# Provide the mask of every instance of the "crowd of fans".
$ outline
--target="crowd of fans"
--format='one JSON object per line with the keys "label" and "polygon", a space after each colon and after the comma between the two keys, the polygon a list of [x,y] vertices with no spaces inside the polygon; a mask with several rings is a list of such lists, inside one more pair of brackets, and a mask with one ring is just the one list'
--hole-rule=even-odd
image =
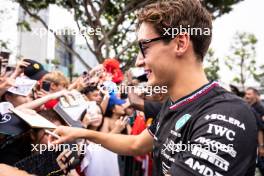
{"label": "crowd of fans", "polygon": [[[83,128],[109,133],[119,133],[131,135],[136,135],[142,132],[147,126],[151,124],[153,118],[158,114],[162,101],[166,95],[161,93],[147,96],[144,90],[138,88],[147,80],[145,74],[133,76],[132,72],[128,71],[124,75],[120,69],[118,61],[114,59],[106,59],[104,63],[96,67],[89,71],[85,72],[79,77],[70,82],[68,78],[60,71],[54,71],[50,72],[46,71],[42,65],[36,61],[28,59],[23,59],[17,63],[16,67],[12,69],[6,69],[6,65],[2,64],[2,68],[0,82],[0,93],[1,99],[0,108],[1,112],[0,135],[0,162],[11,166],[15,166],[31,174],[42,175],[54,175],[58,174],[75,175],[95,175],[99,176],[107,175],[111,176],[124,175],[131,175],[135,176],[144,175],[151,175],[151,155],[131,157],[118,155],[106,149],[99,145],[95,145],[88,141],[73,141],[71,145],[74,143],[83,144],[81,146],[85,146],[84,152],[77,152],[70,149],[55,151],[45,151],[41,153],[37,150],[33,150],[33,146],[39,144],[48,144],[48,134],[44,129],[31,127],[9,110],[13,108],[19,109],[26,112],[37,113],[56,125],[69,125],[61,115],[55,111],[55,107],[69,98],[73,90],[78,91],[82,96],[87,104],[93,103],[93,107],[87,108],[83,111],[81,117],[76,121],[80,121]],[[20,89],[26,89],[17,80],[22,78],[24,80],[35,80],[36,84],[32,87],[27,95],[23,95],[9,90],[12,88]],[[127,86],[131,87],[128,92],[122,91]],[[1,58],[1,63],[5,62],[5,58]]]}
{"label": "crowd of fans", "polygon": [[[102,64],[76,78],[71,82],[61,71],[54,71],[50,72],[46,71],[42,65],[36,61],[28,59],[24,59],[18,62],[16,67],[12,69],[6,69],[5,59],[1,58],[2,67],[1,67],[0,90],[1,99],[0,108],[1,113],[0,130],[0,163],[4,163],[14,174],[18,170],[10,167],[12,166],[24,170],[24,174],[47,175],[58,175],[63,174],[71,176],[85,175],[110,176],[124,175],[125,176],[132,176],[151,175],[151,155],[139,156],[134,157],[118,155],[100,146],[86,140],[73,141],[70,145],[75,143],[85,148],[78,148],[76,151],[71,148],[61,150],[47,151],[33,150],[32,145],[49,144],[48,138],[49,134],[42,128],[34,128],[29,126],[21,119],[9,110],[15,108],[24,111],[31,111],[40,115],[56,125],[70,125],[63,116],[55,111],[56,104],[63,103],[62,99],[66,100],[72,94],[72,90],[77,90],[83,97],[88,104],[93,103],[92,108],[87,108],[83,111],[81,116],[77,121],[81,122],[81,127],[87,129],[109,133],[118,133],[130,135],[135,135],[140,134],[143,130],[149,126],[161,108],[162,102],[167,97],[166,93],[155,93],[150,96],[146,96],[147,91],[136,89],[147,80],[145,74],[133,76],[131,70],[123,74],[120,69],[118,61],[114,59],[108,59]],[[258,168],[263,175],[264,167],[264,149],[263,126],[264,108],[261,102],[260,95],[257,89],[250,87],[243,93],[239,92],[233,87],[230,89],[237,94],[244,97],[245,101],[250,105],[257,118],[258,129]],[[23,89],[24,85],[16,81],[21,78],[28,80],[35,80],[36,84],[31,88],[28,95],[17,94],[11,91],[11,88]],[[128,92],[123,91],[126,86],[131,86]]]}
{"label": "crowd of fans", "polygon": [[[211,41],[211,35],[193,35],[188,32],[183,32],[177,35],[164,33],[164,29],[180,26],[186,23],[193,27],[208,27],[211,31],[212,27],[211,15],[202,6],[199,1],[193,0],[188,1],[184,0],[175,1],[171,0],[151,4],[140,10],[138,16],[139,26],[138,33],[140,53],[137,58],[136,66],[144,68],[146,73],[134,74],[131,70],[125,73],[121,71],[119,62],[115,59],[107,59],[101,64],[83,73],[78,77],[70,81],[61,71],[48,71],[37,61],[26,59],[19,60],[14,68],[8,66],[8,54],[0,52],[0,61],[0,176],[14,175],[23,176],[34,175],[105,176],[196,175],[232,175],[254,175],[256,161],[259,170],[257,174],[264,174],[264,109],[258,89],[250,87],[244,92],[240,92],[236,87],[232,86],[231,91],[242,98],[239,98],[225,89],[216,82],[209,82],[203,70],[202,62]],[[199,144],[190,149],[181,150],[176,147],[182,144]],[[154,86],[147,86],[146,81],[150,85],[166,85],[170,91],[166,92],[166,87]],[[217,149],[218,153],[214,153],[209,149]],[[122,154],[139,156],[124,156]]]}

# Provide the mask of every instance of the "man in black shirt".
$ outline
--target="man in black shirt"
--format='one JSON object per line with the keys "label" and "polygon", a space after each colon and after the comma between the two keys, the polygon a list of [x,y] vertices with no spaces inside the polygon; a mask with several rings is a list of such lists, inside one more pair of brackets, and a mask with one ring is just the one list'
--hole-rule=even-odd
{"label": "man in black shirt", "polygon": [[[244,98],[247,102],[247,103],[251,105],[254,110],[260,115],[262,120],[263,120],[264,118],[264,107],[262,103],[261,102],[260,98],[260,94],[258,90],[252,87],[248,87],[250,88],[247,88],[245,92],[245,96]],[[263,119],[262,118],[263,116]]]}
{"label": "man in black shirt", "polygon": [[259,155],[262,157],[264,157],[264,132],[263,134],[264,126],[264,107],[261,102],[260,98],[260,94],[258,90],[252,87],[249,87],[245,92],[245,96],[244,98],[246,101],[252,108],[255,113],[257,119],[258,131],[258,139],[259,149],[258,147]]}
{"label": "man in black shirt", "polygon": [[[159,119],[149,129],[154,138],[154,149],[153,153],[154,157],[155,167],[157,175],[161,175],[161,173],[169,173],[172,175],[180,174],[181,176],[202,175],[214,175],[218,176],[223,175],[254,175],[256,146],[256,126],[254,121],[254,117],[248,106],[239,98],[220,87],[215,81],[202,87],[196,91],[175,102],[168,100],[161,110]],[[253,143],[248,143],[249,139]],[[244,153],[247,148],[247,154]]]}
{"label": "man in black shirt", "polygon": [[[148,84],[154,86],[168,86],[169,99],[163,105],[153,124],[139,135],[135,136],[127,136],[116,134],[105,134],[88,130],[65,127],[58,127],[54,132],[62,137],[52,142],[56,144],[75,138],[86,138],[103,146],[117,153],[131,155],[139,155],[153,151],[154,168],[153,175],[191,176],[195,175],[212,176],[233,176],[254,175],[256,152],[256,141],[257,131],[254,116],[249,106],[241,99],[223,89],[215,82],[209,83],[205,75],[202,64],[203,58],[210,44],[212,24],[210,14],[201,5],[199,0],[167,0],[148,5],[138,12],[139,27],[138,32],[138,39],[141,52],[138,56],[136,65],[144,68],[147,73]],[[185,27],[205,30],[210,33],[199,34],[193,34],[191,29]],[[186,28],[180,32],[179,28]]]}
{"label": "man in black shirt", "polygon": [[256,116],[258,129],[258,163],[257,165],[261,172],[263,176],[264,174],[264,107],[261,102],[260,98],[260,94],[258,90],[252,87],[250,87],[246,89],[244,98],[249,105],[251,105],[252,109]]}

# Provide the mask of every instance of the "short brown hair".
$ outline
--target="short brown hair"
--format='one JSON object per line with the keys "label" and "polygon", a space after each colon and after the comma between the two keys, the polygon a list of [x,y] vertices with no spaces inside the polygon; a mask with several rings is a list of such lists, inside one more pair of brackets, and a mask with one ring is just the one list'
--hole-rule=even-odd
{"label": "short brown hair", "polygon": [[62,124],[60,125],[66,125],[65,121],[64,121],[60,115],[54,110],[52,109],[48,109],[50,110],[43,110],[39,112],[38,113],[46,119],[52,122],[52,123],[58,121]]}
{"label": "short brown hair", "polygon": [[49,73],[44,76],[42,80],[44,81],[48,81],[54,83],[56,85],[60,85],[64,87],[68,87],[69,83],[69,80],[65,77],[63,73],[59,71],[53,71]]}
{"label": "short brown hair", "polygon": [[210,35],[190,35],[190,38],[193,44],[194,51],[199,59],[203,60],[204,57],[209,47],[211,40],[212,36],[211,32],[212,28],[212,21],[211,16],[208,11],[204,8],[198,0],[163,0],[163,1],[155,3],[148,5],[140,10],[137,15],[138,19],[138,27],[144,22],[151,23],[156,31],[160,36],[164,35],[164,28],[178,28],[181,26],[185,28],[193,28],[206,29],[204,28],[210,29]]}

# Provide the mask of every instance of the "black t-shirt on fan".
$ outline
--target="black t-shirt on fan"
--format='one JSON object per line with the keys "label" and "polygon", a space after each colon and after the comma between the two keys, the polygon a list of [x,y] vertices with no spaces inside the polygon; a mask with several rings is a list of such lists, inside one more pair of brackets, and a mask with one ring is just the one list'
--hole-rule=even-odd
{"label": "black t-shirt on fan", "polygon": [[154,142],[153,155],[154,159],[153,170],[154,175],[164,175],[168,174],[174,176],[192,176],[196,175],[203,176],[253,176],[255,171],[255,166],[257,142],[257,131],[256,120],[249,106],[241,99],[219,86],[217,82],[211,82],[189,95],[175,102],[168,100],[163,106],[158,116],[149,128],[149,132],[154,138]]}

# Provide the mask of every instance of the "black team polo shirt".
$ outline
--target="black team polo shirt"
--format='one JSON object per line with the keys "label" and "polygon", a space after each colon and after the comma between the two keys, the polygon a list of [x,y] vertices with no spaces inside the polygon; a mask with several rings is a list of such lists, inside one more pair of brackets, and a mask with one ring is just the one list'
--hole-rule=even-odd
{"label": "black team polo shirt", "polygon": [[217,82],[210,82],[191,94],[182,98],[176,102],[172,102],[170,99],[165,102],[159,114],[153,123],[148,129],[150,133],[154,138],[153,155],[154,160],[153,167],[153,174],[159,176],[167,174],[174,176],[253,176],[255,171],[256,152],[257,144],[257,129],[255,116],[248,105],[242,99],[220,87]]}

